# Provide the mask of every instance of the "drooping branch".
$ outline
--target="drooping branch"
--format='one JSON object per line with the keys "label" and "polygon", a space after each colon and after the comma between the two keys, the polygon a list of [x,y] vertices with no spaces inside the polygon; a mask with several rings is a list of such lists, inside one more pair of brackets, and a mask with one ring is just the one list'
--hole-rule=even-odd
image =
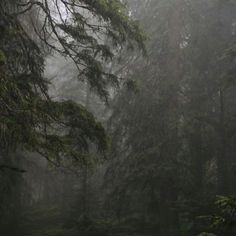
{"label": "drooping branch", "polygon": [[0,171],[8,170],[20,173],[24,173],[27,171],[16,167],[5,165],[0,165]]}

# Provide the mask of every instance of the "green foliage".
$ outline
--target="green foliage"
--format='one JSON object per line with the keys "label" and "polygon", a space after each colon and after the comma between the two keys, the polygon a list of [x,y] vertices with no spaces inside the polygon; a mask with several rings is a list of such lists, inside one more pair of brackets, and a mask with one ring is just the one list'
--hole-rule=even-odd
{"label": "green foliage", "polygon": [[197,236],[218,236],[216,235],[211,233],[207,233],[203,232],[205,233],[201,233]]}
{"label": "green foliage", "polygon": [[[220,233],[220,235],[230,235],[235,233],[236,219],[236,198],[232,196],[217,196],[217,198],[215,202],[216,210],[214,215],[206,216],[200,218],[205,219],[210,223],[210,228],[215,231]],[[199,235],[204,235],[204,233],[203,233]]]}
{"label": "green foliage", "polygon": [[236,212],[236,197],[230,196],[232,197],[224,196],[217,196],[217,199],[215,203],[216,205],[222,212],[223,213],[231,215],[232,217],[235,216]]}
{"label": "green foliage", "polygon": [[220,228],[225,227],[227,228],[236,225],[236,197],[220,196],[218,196],[216,202],[215,200],[215,204],[218,210],[219,211],[217,215],[211,217],[212,225],[213,228]]}
{"label": "green foliage", "polygon": [[[43,2],[37,1],[30,1],[26,3],[19,3],[3,0],[0,4],[0,21],[4,26],[0,42],[0,84],[0,111],[0,134],[1,140],[0,145],[3,150],[13,150],[19,147],[34,152],[40,153],[56,166],[73,164],[77,162],[84,163],[91,142],[103,153],[108,147],[106,134],[101,124],[82,106],[70,101],[55,101],[50,98],[48,91],[49,82],[43,77],[44,67],[44,54],[51,50],[71,59],[77,67],[79,79],[84,80],[99,94],[102,99],[107,100],[109,95],[107,89],[109,85],[118,86],[119,82],[118,77],[106,71],[103,63],[113,59],[113,45],[117,49],[127,44],[135,44],[144,51],[144,36],[137,23],[130,19],[127,15],[127,10],[124,4],[118,0],[107,1],[103,0],[95,1],[57,1],[49,4],[47,0]],[[25,27],[24,22],[27,18],[28,11],[32,13],[39,10],[42,14],[42,19],[34,19],[28,24],[29,29]],[[51,30],[53,37],[57,40],[57,47],[51,40],[48,33]],[[58,16],[57,20],[53,15],[51,7],[55,7]],[[62,16],[63,9],[67,14],[68,21],[64,20]],[[86,16],[93,16],[93,21]],[[14,8],[16,12],[8,10]]]}

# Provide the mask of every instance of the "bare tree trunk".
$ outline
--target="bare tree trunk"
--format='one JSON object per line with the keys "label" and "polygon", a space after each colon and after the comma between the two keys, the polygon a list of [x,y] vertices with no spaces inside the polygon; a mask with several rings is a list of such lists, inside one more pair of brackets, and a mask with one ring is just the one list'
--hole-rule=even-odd
{"label": "bare tree trunk", "polygon": [[[86,159],[83,168],[82,186],[82,192],[83,190],[82,197],[82,203],[83,219],[85,223],[88,217],[89,217],[88,202],[88,167]],[[85,105],[87,109],[89,109],[90,103],[90,91],[89,84],[87,84],[86,100],[86,104]]]}
{"label": "bare tree trunk", "polygon": [[228,162],[226,154],[226,140],[225,121],[225,107],[224,102],[225,104],[224,98],[224,94],[222,89],[220,89],[219,94],[220,105],[219,124],[219,139],[220,143],[217,163],[218,171],[218,189],[219,193],[224,193],[224,194],[228,192],[228,184],[229,186],[228,177],[228,170],[227,165],[228,167]]}

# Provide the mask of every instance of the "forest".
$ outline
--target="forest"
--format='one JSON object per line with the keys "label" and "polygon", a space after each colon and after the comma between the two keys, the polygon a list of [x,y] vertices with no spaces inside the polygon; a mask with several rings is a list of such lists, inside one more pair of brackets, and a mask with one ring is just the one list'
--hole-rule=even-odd
{"label": "forest", "polygon": [[236,0],[0,0],[0,236],[236,236]]}

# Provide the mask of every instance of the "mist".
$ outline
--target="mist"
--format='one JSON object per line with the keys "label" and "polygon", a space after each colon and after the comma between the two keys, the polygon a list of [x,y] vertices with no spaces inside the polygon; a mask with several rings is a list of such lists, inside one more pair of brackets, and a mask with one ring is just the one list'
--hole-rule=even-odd
{"label": "mist", "polygon": [[0,5],[0,236],[236,236],[236,41],[236,1],[231,0],[64,0],[1,0]]}

